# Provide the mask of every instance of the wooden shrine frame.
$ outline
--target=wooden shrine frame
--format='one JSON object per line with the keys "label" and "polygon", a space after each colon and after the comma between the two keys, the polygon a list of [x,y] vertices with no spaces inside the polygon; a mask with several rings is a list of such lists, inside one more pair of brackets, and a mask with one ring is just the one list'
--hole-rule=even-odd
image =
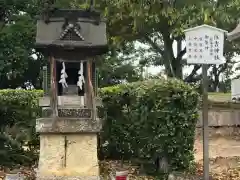
{"label": "wooden shrine frame", "polygon": [[[56,62],[59,61],[59,60],[56,60],[53,55],[50,55],[49,57],[51,74],[50,75],[51,82],[50,95],[50,107],[52,108],[53,112],[52,116],[55,117],[59,116],[58,115],[58,95],[57,90],[58,86],[56,74]],[[84,84],[86,91],[85,90],[86,96],[86,107],[92,109],[94,118],[96,118],[96,110],[97,112],[95,96],[92,80],[92,66],[93,60],[91,59],[87,60],[83,60],[83,62],[86,62],[87,66],[86,77],[87,75],[86,82]],[[61,61],[59,62],[64,62],[64,60],[60,60]],[[80,62],[78,61],[73,61],[76,62]]]}

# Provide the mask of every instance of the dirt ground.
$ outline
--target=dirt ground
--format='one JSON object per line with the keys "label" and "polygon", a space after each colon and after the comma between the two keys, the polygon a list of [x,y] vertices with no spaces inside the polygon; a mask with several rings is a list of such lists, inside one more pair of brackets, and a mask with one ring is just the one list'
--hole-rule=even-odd
{"label": "dirt ground", "polygon": [[[232,137],[213,137],[215,138],[210,138],[209,143],[209,158],[213,160],[210,161],[210,171],[215,172],[217,172],[227,170],[231,168],[235,168],[240,167],[240,138]],[[197,162],[201,162],[203,158],[203,142],[201,138],[197,138],[195,142],[195,158]]]}

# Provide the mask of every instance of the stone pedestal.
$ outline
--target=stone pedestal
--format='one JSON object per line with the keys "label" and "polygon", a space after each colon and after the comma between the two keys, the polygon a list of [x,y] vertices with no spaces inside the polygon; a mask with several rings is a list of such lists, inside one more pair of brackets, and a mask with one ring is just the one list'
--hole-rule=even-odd
{"label": "stone pedestal", "polygon": [[51,109],[45,108],[41,118],[37,119],[36,129],[40,134],[40,154],[38,168],[37,179],[40,180],[66,179],[83,180],[96,180],[100,179],[99,173],[99,169],[97,153],[97,134],[101,129],[101,123],[98,119],[94,121],[92,120],[90,110],[86,109],[68,108],[63,108],[59,109],[59,116],[55,120],[49,116]]}

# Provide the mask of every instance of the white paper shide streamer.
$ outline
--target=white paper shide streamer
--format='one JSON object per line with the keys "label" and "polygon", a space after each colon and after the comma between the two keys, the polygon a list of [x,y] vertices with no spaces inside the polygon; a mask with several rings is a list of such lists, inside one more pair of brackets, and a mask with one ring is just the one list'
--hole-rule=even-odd
{"label": "white paper shide streamer", "polygon": [[85,83],[83,72],[83,62],[81,62],[80,65],[80,70],[78,72],[79,75],[77,85],[82,91],[83,89],[83,83]]}
{"label": "white paper shide streamer", "polygon": [[67,77],[68,79],[68,76],[66,72],[65,64],[66,63],[62,62],[62,66],[61,75],[59,83],[63,85],[62,86],[63,88],[67,88],[68,86],[66,80]]}
{"label": "white paper shide streamer", "polygon": [[[78,76],[79,74],[77,85],[80,89],[81,90],[83,90],[83,85],[85,82],[84,76],[83,73],[83,62],[81,62],[80,65],[80,70],[78,72]],[[84,96],[80,96],[80,102],[81,106],[84,106]]]}

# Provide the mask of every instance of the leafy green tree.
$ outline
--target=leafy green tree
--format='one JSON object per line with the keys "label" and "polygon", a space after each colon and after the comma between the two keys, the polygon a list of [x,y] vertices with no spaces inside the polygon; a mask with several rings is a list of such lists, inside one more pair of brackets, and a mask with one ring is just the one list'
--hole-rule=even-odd
{"label": "leafy green tree", "polygon": [[102,57],[101,61],[99,61],[98,67],[98,83],[99,87],[102,87],[109,86],[126,82],[133,82],[137,81],[141,78],[141,74],[138,67],[133,65],[132,59],[127,57],[122,57],[119,55],[114,55],[110,53],[107,55]]}
{"label": "leafy green tree", "polygon": [[[0,57],[0,89],[9,88],[26,87],[26,81],[28,85],[31,84],[36,88],[41,88],[41,68],[46,62],[42,55],[34,51],[34,47],[36,31],[36,21],[35,16],[39,14],[42,10],[44,1],[32,0],[9,0],[0,1],[0,8],[1,12],[0,17],[0,50],[1,48]],[[115,40],[109,35],[109,44],[110,50],[107,55],[100,57],[105,63],[100,63],[99,73],[100,85],[104,86],[118,83],[123,80],[128,81],[132,81],[137,79],[137,72],[128,57],[119,56],[120,53],[127,55],[129,52],[134,50],[133,45],[125,40],[114,44]],[[80,0],[76,1],[58,0],[55,5],[57,7],[80,8],[85,8],[90,5]]]}
{"label": "leafy green tree", "polygon": [[[128,69],[130,74],[134,74],[133,67],[124,68],[129,61],[128,58],[121,58],[115,53],[126,53],[126,46],[130,52],[134,50],[134,47],[125,45],[131,43],[138,41],[150,46],[145,53],[151,52],[151,55],[141,61],[142,68],[145,64],[164,65],[167,75],[171,77],[174,76],[178,78],[182,78],[182,68],[187,64],[183,57],[187,51],[181,46],[184,41],[183,29],[206,23],[228,30],[234,29],[239,15],[239,10],[240,2],[233,0],[225,0],[211,1],[203,0],[195,2],[189,1],[163,0],[156,1],[104,0],[96,0],[95,7],[103,13],[107,20],[108,41],[110,45],[117,52],[108,54],[105,61],[115,62],[119,67],[124,63],[123,70]],[[0,19],[1,23],[0,34],[0,45],[1,49],[0,56],[1,63],[0,76],[1,80],[0,84],[0,88],[14,88],[20,86],[24,86],[24,82],[29,82],[40,88],[40,68],[45,62],[38,53],[36,61],[31,55],[34,53],[35,21],[34,16],[38,14],[43,6],[43,1],[31,0],[4,0],[0,2]],[[231,59],[234,55],[239,53],[239,44],[235,43],[225,42],[225,55],[227,58],[227,64],[211,68],[215,77],[217,77],[233,64]],[[81,7],[88,7],[84,0],[79,0],[71,1],[65,0],[57,0],[55,6],[76,8]],[[196,72],[200,69],[201,66],[195,65],[192,72],[184,79],[188,82],[192,82],[198,80]],[[177,56],[173,52],[173,42],[177,42]],[[111,76],[115,77],[116,69],[111,69],[115,71]],[[100,67],[100,74],[102,70],[107,68]],[[217,85],[219,78],[215,78]],[[120,73],[126,74],[124,71]]]}
{"label": "leafy green tree", "polygon": [[[236,25],[236,21],[239,16],[239,12],[240,2],[233,0],[214,0],[210,1],[206,0],[194,1],[187,0],[183,1],[171,0],[148,1],[112,0],[105,0],[105,15],[108,17],[109,31],[112,37],[119,41],[124,40],[132,41],[137,40],[150,46],[155,58],[153,58],[154,64],[165,66],[165,70],[168,76],[173,77],[182,78],[182,68],[187,64],[183,57],[186,53],[186,49],[182,47],[182,42],[184,42],[184,35],[183,30],[191,27],[205,23],[216,26],[223,29],[232,30]],[[229,62],[233,55],[239,51],[239,47],[237,47],[232,43],[226,42],[225,49],[225,54]],[[196,65],[188,77],[186,77],[186,81],[190,82],[193,80],[201,66]],[[173,47],[173,42],[177,42],[177,47],[178,51],[176,56],[174,56]],[[224,71],[226,65],[221,65],[218,70],[220,72]],[[97,1],[101,4],[102,0]]]}
{"label": "leafy green tree", "polygon": [[[37,4],[32,0],[4,0],[0,2],[0,50],[0,89],[9,88],[24,87],[24,82],[29,82],[35,85],[39,84],[39,79],[40,67],[43,61],[41,55],[34,51],[34,44],[36,31],[35,18],[34,18],[37,12],[36,10]],[[36,54],[37,58],[32,55]]]}

